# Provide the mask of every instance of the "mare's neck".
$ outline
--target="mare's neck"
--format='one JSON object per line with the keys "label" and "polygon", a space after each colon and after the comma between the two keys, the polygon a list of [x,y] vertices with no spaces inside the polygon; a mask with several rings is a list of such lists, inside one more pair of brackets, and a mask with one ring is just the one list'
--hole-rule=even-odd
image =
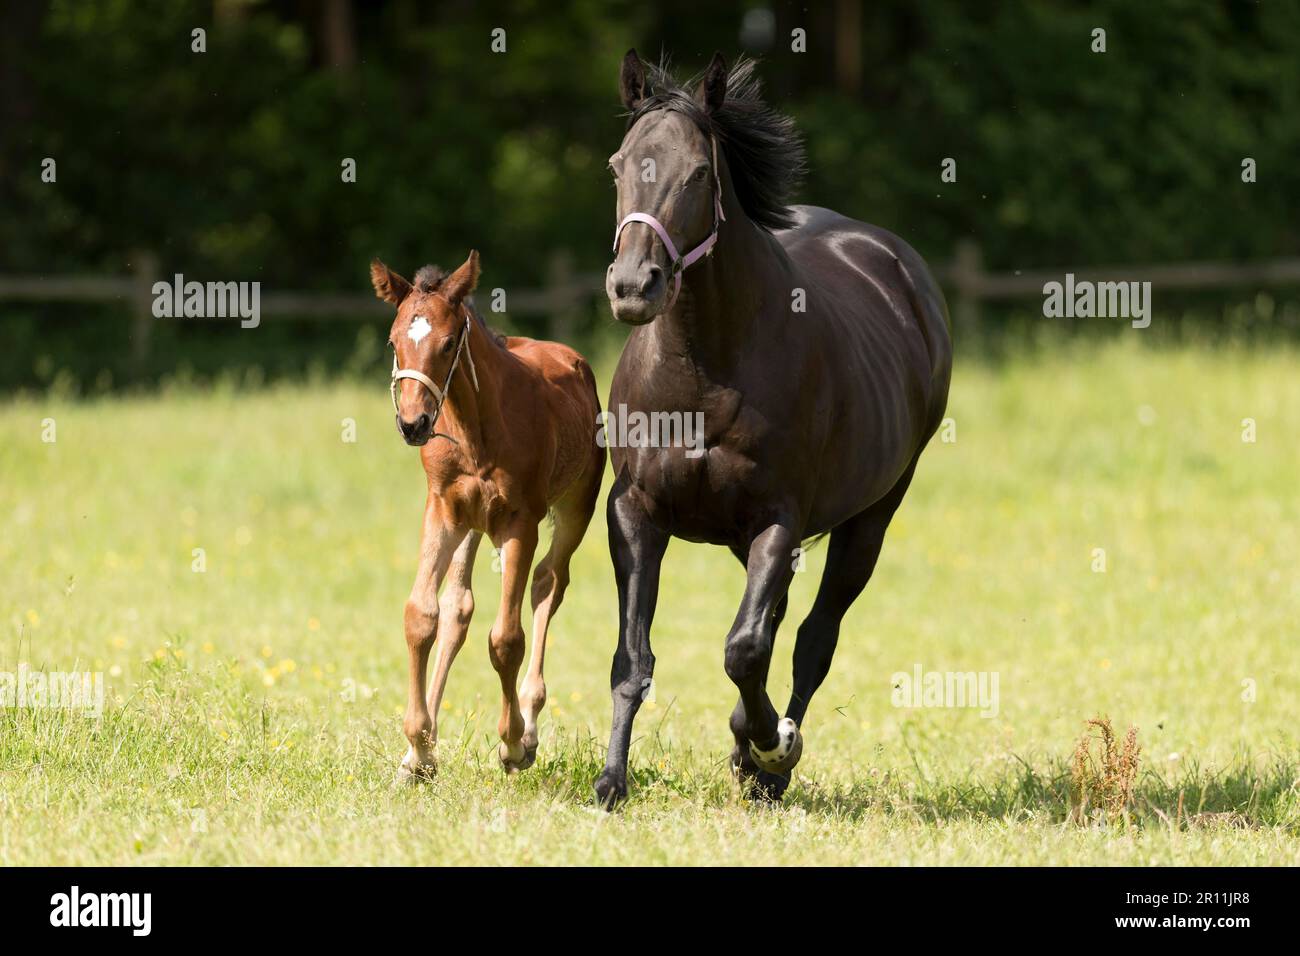
{"label": "mare's neck", "polygon": [[789,261],[782,247],[771,235],[754,224],[745,213],[733,191],[729,173],[723,178],[723,206],[726,219],[720,225],[718,239],[709,254],[682,273],[682,288],[672,308],[647,327],[660,354],[682,357],[697,367],[722,371],[731,367],[743,354],[754,337],[765,294],[771,295],[772,279],[777,276],[776,288],[780,288],[781,277],[789,276]]}

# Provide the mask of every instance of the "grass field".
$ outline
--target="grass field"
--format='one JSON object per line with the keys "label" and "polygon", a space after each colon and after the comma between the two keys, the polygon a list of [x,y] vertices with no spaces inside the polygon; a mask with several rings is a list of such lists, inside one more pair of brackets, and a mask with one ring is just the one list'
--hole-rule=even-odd
{"label": "grass field", "polygon": [[[506,779],[494,757],[498,689],[485,646],[499,585],[484,547],[475,578],[478,611],[440,719],[442,772],[430,787],[394,790],[406,664],[401,612],[414,568],[424,486],[417,460],[393,430],[385,380],[256,390],[175,388],[143,399],[9,401],[0,408],[0,670],[104,671],[108,697],[100,720],[51,709],[0,709],[0,864],[798,864],[1300,864],[1300,636],[1299,353],[1191,347],[1168,351],[1108,344],[958,368],[950,405],[957,441],[932,444],[889,536],[874,580],[847,617],[834,667],[808,715],[804,757],[781,810],[751,806],[737,796],[726,767],[734,689],[722,670],[722,643],[744,583],[739,565],[723,549],[673,543],[655,624],[656,696],[638,718],[630,804],[612,816],[593,809],[590,794],[609,728],[608,670],[618,622],[601,508],[575,563],[572,588],[553,628],[540,755],[532,771]],[[1142,761],[1130,813],[1084,826],[1070,820],[1069,758],[1089,716],[1137,727]],[[894,707],[892,674],[924,670],[997,673],[999,710]],[[794,626],[809,609],[825,546],[796,578],[769,685],[779,707],[788,698]],[[356,442],[341,441],[343,418],[357,420]],[[1243,441],[1243,419],[1254,419],[1257,441]],[[50,417],[58,440],[41,441]]]}

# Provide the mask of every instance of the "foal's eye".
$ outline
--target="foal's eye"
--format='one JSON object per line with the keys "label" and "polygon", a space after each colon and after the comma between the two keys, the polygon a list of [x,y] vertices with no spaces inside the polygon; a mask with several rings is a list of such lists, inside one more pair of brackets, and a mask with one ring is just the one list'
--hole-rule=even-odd
{"label": "foal's eye", "polygon": [[454,349],[454,341],[452,337],[447,337],[440,347],[440,354],[447,355]]}
{"label": "foal's eye", "polygon": [[701,165],[693,171],[690,178],[692,182],[698,182],[703,180],[709,172],[709,167],[706,165]]}

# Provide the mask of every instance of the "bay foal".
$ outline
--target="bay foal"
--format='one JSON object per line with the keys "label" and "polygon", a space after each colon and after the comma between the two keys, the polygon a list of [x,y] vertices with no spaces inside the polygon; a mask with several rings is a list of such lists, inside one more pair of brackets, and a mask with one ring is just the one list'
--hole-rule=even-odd
{"label": "bay foal", "polygon": [[[437,717],[449,669],[464,642],[474,608],[470,578],[482,533],[501,551],[503,577],[500,607],[489,637],[489,655],[502,686],[499,757],[507,773],[531,767],[537,749],[537,717],[546,700],[543,667],[548,625],[562,601],[569,578],[569,563],[589,524],[604,469],[604,451],[596,442],[599,402],[591,369],[578,353],[562,344],[492,334],[467,300],[480,275],[479,256],[473,251],[465,263],[449,276],[427,265],[409,282],[376,259],[370,266],[375,294],[398,309],[389,338],[395,354],[392,389],[397,427],[407,444],[419,446],[428,487],[418,568],[403,619],[409,655],[408,701],[403,726],[410,747],[398,770],[399,782],[426,778],[434,771]],[[520,693],[514,685],[526,651],[520,609],[538,538],[538,525],[549,510],[555,519],[551,547],[537,566],[532,583],[533,649]],[[434,674],[425,699],[427,664],[435,648]]]}

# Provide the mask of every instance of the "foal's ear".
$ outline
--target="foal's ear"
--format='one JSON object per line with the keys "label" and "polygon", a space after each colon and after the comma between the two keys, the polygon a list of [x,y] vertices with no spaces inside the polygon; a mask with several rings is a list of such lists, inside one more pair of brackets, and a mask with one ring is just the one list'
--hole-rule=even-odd
{"label": "foal's ear", "polygon": [[725,100],[728,78],[728,69],[725,59],[721,53],[716,51],[705,73],[696,96],[709,113],[717,112],[722,106]]}
{"label": "foal's ear", "polygon": [[475,290],[480,274],[480,264],[479,253],[475,250],[471,250],[467,259],[459,268],[446,279],[440,290],[448,300],[454,304],[459,302]]}
{"label": "foal's ear", "polygon": [[391,270],[380,259],[376,258],[371,261],[370,272],[373,286],[377,297],[395,306],[399,305],[411,291],[411,285],[407,280]]}
{"label": "foal's ear", "polygon": [[626,53],[621,65],[620,78],[620,93],[623,104],[630,110],[635,110],[645,97],[646,76],[644,66],[634,48]]}

